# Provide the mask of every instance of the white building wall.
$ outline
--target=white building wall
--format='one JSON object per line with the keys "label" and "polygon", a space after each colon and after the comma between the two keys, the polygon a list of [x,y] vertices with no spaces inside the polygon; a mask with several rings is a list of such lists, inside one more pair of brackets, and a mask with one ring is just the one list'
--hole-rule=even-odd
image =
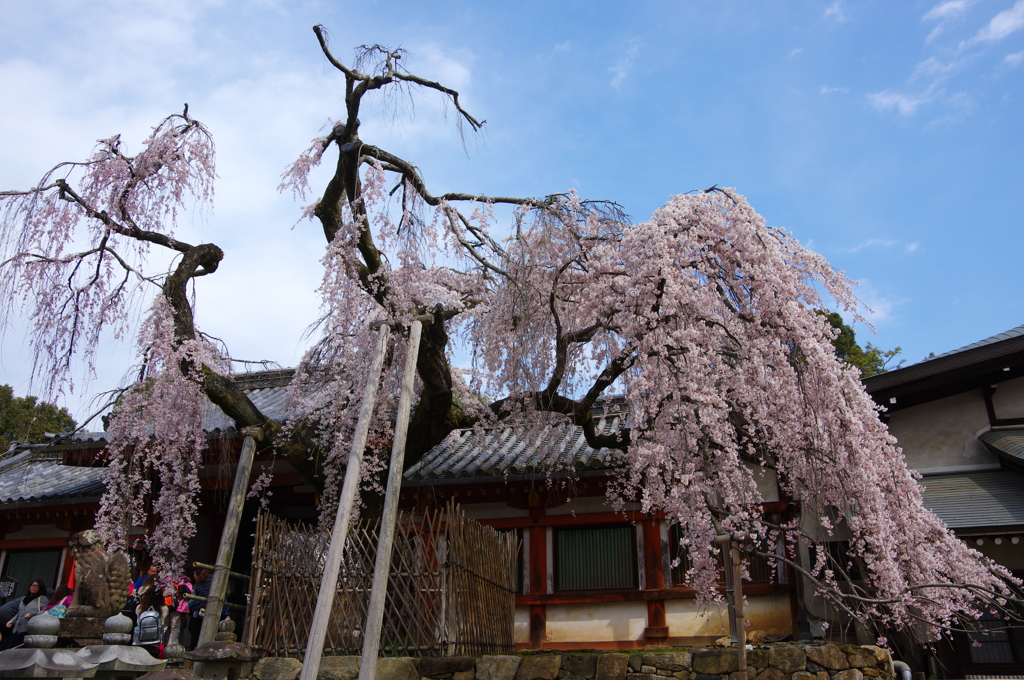
{"label": "white building wall", "polygon": [[628,602],[596,603],[561,605],[546,605],[546,640],[553,643],[586,641],[591,642],[626,641],[642,639],[646,625],[647,606],[645,601]]}
{"label": "white building wall", "polygon": [[990,426],[983,396],[979,389],[967,392],[891,413],[889,421],[890,432],[897,438],[909,466],[923,473],[953,472],[999,466],[996,457],[987,451],[976,437]]}

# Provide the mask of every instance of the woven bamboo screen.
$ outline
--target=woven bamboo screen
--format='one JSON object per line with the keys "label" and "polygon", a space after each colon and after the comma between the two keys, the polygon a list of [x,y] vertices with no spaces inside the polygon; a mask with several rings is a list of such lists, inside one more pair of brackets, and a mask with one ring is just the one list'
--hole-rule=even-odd
{"label": "woven bamboo screen", "polygon": [[[451,504],[444,509],[414,514],[401,513],[398,518],[380,646],[382,656],[469,656],[512,653],[513,631],[517,544],[512,532],[498,532],[465,517],[458,506]],[[264,512],[258,516],[249,597],[249,609],[243,641],[265,655],[300,655],[304,653],[326,558],[329,535],[299,524],[291,524]],[[368,605],[378,536],[379,519],[362,521],[351,527],[339,576],[324,652],[357,655],[362,651],[362,630]]]}

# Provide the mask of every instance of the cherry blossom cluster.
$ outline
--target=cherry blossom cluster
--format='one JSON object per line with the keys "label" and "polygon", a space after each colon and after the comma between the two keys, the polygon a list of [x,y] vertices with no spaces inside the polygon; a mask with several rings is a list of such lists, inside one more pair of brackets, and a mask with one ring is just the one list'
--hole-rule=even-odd
{"label": "cherry blossom cluster", "polygon": [[120,136],[100,140],[87,162],[59,164],[47,173],[34,189],[1,193],[0,241],[3,245],[4,276],[0,278],[0,314],[7,321],[24,307],[33,326],[28,336],[34,358],[33,377],[47,394],[57,394],[72,386],[72,368],[83,363],[88,376],[94,375],[93,358],[102,330],[119,339],[131,333],[140,306],[140,284],[156,282],[142,272],[142,265],[152,243],[174,246],[174,228],[180,209],[206,206],[213,199],[214,145],[205,127],[185,115],[169,116],[156,127],[136,156],[126,155]]}
{"label": "cherry blossom cluster", "polygon": [[142,378],[129,387],[112,413],[107,435],[106,461],[111,470],[95,526],[109,549],[123,549],[130,526],[144,526],[151,529],[146,544],[162,574],[178,573],[183,569],[189,540],[195,535],[195,521],[202,455],[207,446],[207,437],[202,428],[202,415],[208,404],[202,383],[201,366],[225,372],[229,367],[211,344],[202,340],[179,341],[175,339],[173,313],[165,298],[158,294],[140,332]]}

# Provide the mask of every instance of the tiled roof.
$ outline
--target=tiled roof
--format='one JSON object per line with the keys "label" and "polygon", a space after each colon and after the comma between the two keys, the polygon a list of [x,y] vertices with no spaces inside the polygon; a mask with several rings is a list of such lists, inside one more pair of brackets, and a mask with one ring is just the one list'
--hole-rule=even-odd
{"label": "tiled roof", "polygon": [[949,351],[928,359],[928,361],[960,353],[966,351],[979,348],[1005,340],[1017,337],[1024,336],[1024,325],[1022,325],[954,350]]}
{"label": "tiled roof", "polygon": [[935,389],[942,381],[936,382],[936,376],[956,376],[957,372],[980,366],[985,366],[1005,369],[1011,365],[1019,365],[1024,354],[1024,325],[1022,325],[957,349],[899,368],[864,378],[863,382],[868,392],[877,398],[888,390],[916,383],[924,385],[921,389]]}
{"label": "tiled roof", "polygon": [[[242,389],[261,412],[275,422],[282,423],[291,415],[286,409],[286,394],[295,369],[277,369],[272,370],[232,375],[233,379]],[[224,432],[234,429],[234,421],[213,404],[208,402],[203,415],[203,430],[207,432]],[[73,434],[72,439],[76,442],[82,443],[97,442],[107,442],[107,433],[102,431],[83,431]]]}
{"label": "tiled roof", "polygon": [[926,477],[921,482],[926,488],[923,495],[925,506],[932,510],[949,526],[954,529],[1001,527],[1024,524],[1024,475],[1010,470],[991,471]]}
{"label": "tiled roof", "polygon": [[[587,444],[581,427],[567,423],[559,425],[528,426],[512,424],[486,428],[460,430],[452,433],[444,442],[430,450],[419,462],[405,473],[406,480],[466,477],[487,477],[542,472],[555,472],[569,468],[577,470],[609,468],[623,457],[621,450],[608,448],[594,449]],[[624,412],[608,412],[597,420],[597,432],[604,434],[613,433],[625,425],[627,416]]]}
{"label": "tiled roof", "polygon": [[0,503],[19,503],[36,502],[57,499],[80,498],[84,499],[100,497],[104,490],[104,480],[109,471],[107,467],[76,467],[63,465],[42,447],[33,447],[0,461]]}
{"label": "tiled roof", "polygon": [[978,437],[997,452],[1024,462],[1024,427],[1013,427],[1015,428],[991,429]]}

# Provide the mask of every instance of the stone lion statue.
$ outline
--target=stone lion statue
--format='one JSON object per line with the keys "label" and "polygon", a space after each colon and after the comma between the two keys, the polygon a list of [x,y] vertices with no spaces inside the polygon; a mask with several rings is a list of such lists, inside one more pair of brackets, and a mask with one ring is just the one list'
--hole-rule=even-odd
{"label": "stone lion statue", "polygon": [[69,608],[66,617],[83,617],[106,618],[120,612],[126,603],[129,584],[131,579],[129,564],[125,554],[118,552],[108,556],[97,531],[91,529],[76,533],[69,541],[70,551],[75,560],[75,586],[72,604]]}

